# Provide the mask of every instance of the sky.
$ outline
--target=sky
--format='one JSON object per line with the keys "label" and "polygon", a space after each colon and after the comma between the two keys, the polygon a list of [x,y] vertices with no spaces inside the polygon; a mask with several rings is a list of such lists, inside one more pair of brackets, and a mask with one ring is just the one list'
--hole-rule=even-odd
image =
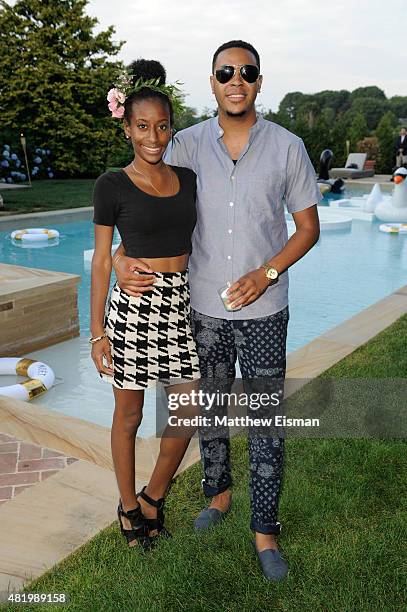
{"label": "sky", "polygon": [[126,41],[118,57],[127,63],[140,57],[160,60],[166,68],[169,82],[180,81],[184,84],[183,89],[187,94],[186,103],[200,111],[205,107],[215,108],[215,102],[209,86],[209,77],[213,53],[220,44],[233,39],[243,39],[254,45],[260,54],[264,81],[258,103],[265,109],[277,110],[279,103],[286,93],[294,91],[312,93],[326,89],[354,89],[361,86],[376,85],[383,89],[388,97],[395,95],[407,95],[406,62],[407,0],[286,0],[90,0],[85,11],[99,20],[98,30],[113,25],[116,31],[115,40]]}

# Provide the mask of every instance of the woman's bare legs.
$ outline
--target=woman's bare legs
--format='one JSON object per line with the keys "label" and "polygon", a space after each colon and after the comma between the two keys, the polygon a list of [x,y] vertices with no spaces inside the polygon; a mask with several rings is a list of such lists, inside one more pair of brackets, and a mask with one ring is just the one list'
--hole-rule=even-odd
{"label": "woman's bare legs", "polygon": [[[142,413],[144,398],[144,391],[134,390],[126,390],[113,387],[115,402],[115,408],[111,432],[111,446],[113,462],[121,500],[124,511],[132,510],[139,505],[136,495],[135,486],[135,442],[137,431],[142,419]],[[123,525],[125,529],[130,529],[131,527],[127,519],[123,519]],[[124,524],[126,520],[128,525]]]}
{"label": "woman's bare legs", "polygon": [[[161,437],[160,450],[158,458],[149,482],[145,490],[146,494],[155,500],[163,498],[171,481],[181,462],[187,449],[191,439],[197,428],[195,427],[176,427],[167,425]],[[199,382],[193,381],[190,383],[183,383],[178,385],[174,385],[166,388],[167,397],[169,393],[173,394],[188,393],[199,388]],[[174,414],[178,417],[189,418],[199,414],[199,408],[191,406],[181,406]],[[143,513],[146,518],[155,518],[157,515],[157,510],[139,497],[139,501]],[[155,531],[150,533],[155,536]]]}

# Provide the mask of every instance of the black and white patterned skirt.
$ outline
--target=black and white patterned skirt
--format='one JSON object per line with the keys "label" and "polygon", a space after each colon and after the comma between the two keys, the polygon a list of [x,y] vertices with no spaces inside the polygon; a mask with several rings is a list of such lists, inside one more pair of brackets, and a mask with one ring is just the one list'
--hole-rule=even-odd
{"label": "black and white patterned skirt", "polygon": [[158,380],[168,384],[200,378],[199,363],[195,342],[192,335],[190,323],[190,299],[188,279],[188,271],[178,272],[155,273],[156,280],[152,290],[139,297],[127,295],[116,283],[112,289],[105,316],[105,328],[111,347],[114,376],[101,374],[102,379],[120,389],[144,389],[155,386]]}

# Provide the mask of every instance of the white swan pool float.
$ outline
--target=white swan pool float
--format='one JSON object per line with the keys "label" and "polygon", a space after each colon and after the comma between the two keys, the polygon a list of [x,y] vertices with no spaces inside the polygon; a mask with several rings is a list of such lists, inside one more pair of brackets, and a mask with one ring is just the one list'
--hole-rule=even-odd
{"label": "white swan pool float", "polygon": [[358,219],[372,221],[376,218],[383,222],[394,223],[407,223],[407,169],[401,168],[394,173],[394,186],[392,194],[384,194],[381,189],[379,184],[375,184],[371,192],[361,197],[353,197],[350,199],[343,199],[330,202],[329,208],[345,212],[354,219]]}
{"label": "white swan pool float", "polygon": [[400,168],[393,174],[394,190],[392,196],[383,196],[380,201],[377,202],[374,209],[375,216],[381,221],[389,223],[398,223],[403,224],[407,223],[407,170],[404,168]]}
{"label": "white swan pool float", "polygon": [[375,184],[370,194],[365,194],[364,196],[360,197],[355,196],[350,199],[346,199],[334,200],[329,203],[329,208],[338,211],[345,212],[353,219],[363,220],[372,222],[374,218],[374,210],[376,205],[383,197],[379,184]]}

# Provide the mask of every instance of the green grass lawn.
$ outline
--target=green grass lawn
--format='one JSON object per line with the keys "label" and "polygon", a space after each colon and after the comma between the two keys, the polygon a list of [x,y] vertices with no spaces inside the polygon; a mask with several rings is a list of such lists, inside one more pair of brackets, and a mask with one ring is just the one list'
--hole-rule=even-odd
{"label": "green grass lawn", "polygon": [[[284,527],[279,541],[292,569],[283,583],[271,583],[263,578],[250,544],[247,449],[245,440],[240,438],[232,441],[232,455],[234,474],[234,502],[231,514],[223,524],[202,535],[194,534],[192,520],[205,504],[200,485],[201,474],[200,465],[193,466],[177,478],[168,496],[168,526],[174,535],[173,540],[161,543],[153,553],[143,556],[139,551],[127,549],[115,523],[52,570],[26,588],[29,592],[68,592],[71,602],[63,609],[75,611],[200,611],[256,612],[273,610],[322,612],[405,611],[407,604],[406,526],[407,522],[407,443],[403,440],[336,439],[288,439],[286,443],[286,471],[279,517]],[[407,315],[323,375],[335,377],[405,377],[407,370]],[[59,610],[51,606],[24,606],[25,610]]]}
{"label": "green grass lawn", "polygon": [[94,179],[68,179],[64,180],[47,180],[33,181],[32,188],[20,189],[0,189],[0,194],[2,195],[6,209],[12,214],[58,210],[70,208],[74,208],[92,205],[92,195]]}

